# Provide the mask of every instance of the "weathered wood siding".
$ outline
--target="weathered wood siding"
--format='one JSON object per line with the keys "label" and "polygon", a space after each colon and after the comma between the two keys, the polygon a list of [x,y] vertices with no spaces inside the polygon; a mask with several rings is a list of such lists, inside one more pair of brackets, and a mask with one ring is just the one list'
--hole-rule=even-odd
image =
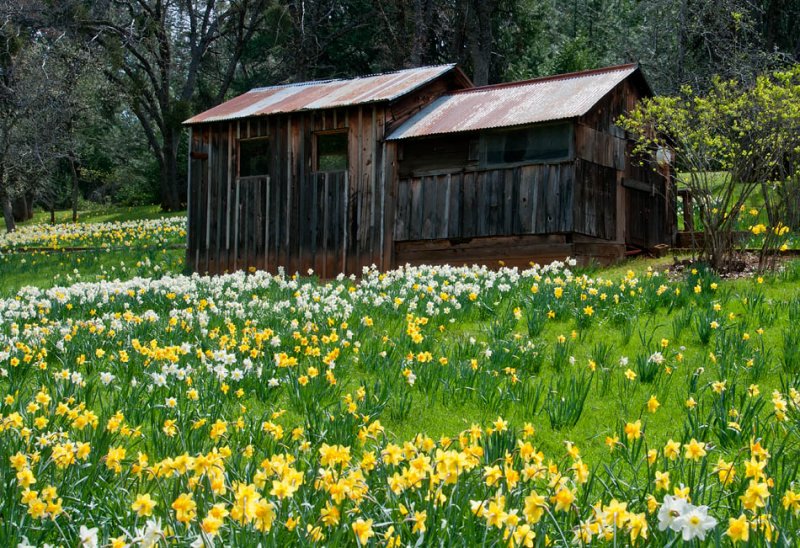
{"label": "weathered wood siding", "polygon": [[570,232],[573,228],[573,197],[574,167],[572,163],[557,164],[539,164],[492,170],[457,172],[440,175],[404,178],[399,180],[394,229],[394,241],[471,238],[475,237],[562,233]]}
{"label": "weathered wood siding", "polygon": [[[197,272],[218,273],[253,268],[305,273],[309,268],[326,278],[342,272],[359,273],[364,266],[375,265],[384,270],[405,262],[495,262],[499,258],[523,266],[533,259],[541,261],[573,255],[613,260],[621,255],[625,243],[647,247],[669,240],[670,220],[667,188],[663,177],[631,164],[629,142],[614,121],[631,108],[643,93],[640,83],[626,80],[574,124],[570,161],[484,168],[477,153],[478,133],[451,135],[405,143],[384,142],[385,135],[442,93],[465,85],[456,74],[434,81],[391,104],[364,105],[192,126],[189,177],[187,265]],[[332,129],[348,133],[348,170],[328,173],[313,171],[314,134]],[[238,141],[262,137],[270,139],[269,175],[243,178],[238,177]]]}
{"label": "weathered wood siding", "polygon": [[605,239],[614,240],[638,247],[649,248],[660,243],[670,243],[674,224],[669,218],[674,216],[674,207],[670,209],[670,196],[663,176],[637,164],[631,159],[632,144],[616,121],[620,116],[631,111],[644,94],[642,83],[629,78],[615,88],[588,113],[576,121],[576,136],[577,176],[575,210],[575,232]]}
{"label": "weathered wood siding", "polygon": [[420,265],[424,264],[435,265],[449,264],[458,266],[462,265],[483,264],[496,267],[502,264],[524,268],[528,267],[532,261],[545,264],[574,255],[574,246],[568,242],[565,235],[556,234],[552,235],[530,235],[498,236],[458,239],[460,240],[440,239],[396,242],[396,260],[398,265]]}
{"label": "weathered wood siding", "polygon": [[411,139],[402,143],[400,150],[399,175],[402,178],[416,177],[440,173],[448,173],[464,171],[474,171],[479,168],[477,154],[479,135],[475,133],[458,133],[442,137]]}
{"label": "weathered wood siding", "polygon": [[[383,138],[384,110],[380,105],[248,119],[194,127],[190,158],[189,235],[187,262],[197,272],[219,273],[252,268],[276,271],[281,266],[289,272],[314,270],[322,276],[331,277],[341,272],[358,272],[364,266],[374,264],[384,268],[385,167]],[[312,172],[312,152],[314,132],[340,129],[348,131],[348,170],[337,172]],[[269,138],[271,159],[268,176],[238,178],[238,140],[262,137]]]}
{"label": "weathered wood siding", "polygon": [[[332,277],[341,272],[359,273],[364,266],[375,265],[386,270],[393,265],[394,206],[397,198],[397,171],[396,144],[384,142],[384,135],[444,92],[463,87],[469,83],[460,72],[454,71],[419,88],[393,102],[243,119],[223,123],[199,124],[192,127],[191,151],[189,163],[189,207],[187,265],[197,272],[219,273],[251,268],[275,271],[282,266],[289,272],[314,270],[323,277]],[[339,172],[320,173],[313,171],[314,132],[344,129],[348,134],[348,170]],[[269,176],[238,178],[238,140],[261,137],[270,139],[270,157]]]}
{"label": "weathered wood siding", "polygon": [[386,135],[390,133],[410,117],[420,111],[423,107],[447,92],[470,86],[471,84],[460,71],[452,71],[439,78],[419,88],[387,105],[386,114]]}
{"label": "weathered wood siding", "polygon": [[363,266],[376,265],[380,267],[383,265],[381,230],[383,220],[381,202],[385,196],[382,185],[384,180],[383,147],[384,110],[374,106],[351,109],[349,113],[349,173],[350,177],[349,192],[349,209],[347,213],[347,244],[348,250],[346,272],[359,272]]}
{"label": "weathered wood siding", "polygon": [[640,247],[649,248],[657,244],[671,244],[672,226],[676,211],[671,206],[667,195],[665,178],[648,167],[638,165],[633,161],[626,167],[622,184],[625,194],[625,205],[626,221],[625,230],[627,243]]}
{"label": "weathered wood siding", "polygon": [[576,124],[575,136],[576,142],[576,157],[614,170],[624,171],[626,163],[626,139],[614,135],[609,132],[600,131],[583,124]]}
{"label": "weathered wood siding", "polygon": [[614,168],[583,160],[577,159],[575,163],[576,176],[574,190],[575,195],[573,209],[574,220],[573,229],[575,233],[592,236],[606,240],[616,240],[617,198],[617,172]]}

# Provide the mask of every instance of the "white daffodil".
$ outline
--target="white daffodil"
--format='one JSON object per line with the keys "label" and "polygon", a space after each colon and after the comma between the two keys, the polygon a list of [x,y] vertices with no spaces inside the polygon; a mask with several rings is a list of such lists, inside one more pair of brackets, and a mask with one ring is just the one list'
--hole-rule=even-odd
{"label": "white daffodil", "polygon": [[688,541],[698,537],[701,540],[705,540],[706,533],[717,525],[717,520],[708,514],[708,506],[698,506],[687,505],[691,507],[683,514],[674,521],[674,525],[678,526],[681,532],[684,541]]}
{"label": "white daffodil", "polygon": [[684,499],[667,495],[664,499],[663,503],[658,512],[658,530],[663,531],[669,528],[675,531],[679,531],[681,527],[675,523],[681,516],[689,510],[687,501]]}
{"label": "white daffodil", "polygon": [[98,528],[96,527],[89,529],[85,525],[81,525],[79,532],[79,539],[81,543],[81,548],[98,548]]}

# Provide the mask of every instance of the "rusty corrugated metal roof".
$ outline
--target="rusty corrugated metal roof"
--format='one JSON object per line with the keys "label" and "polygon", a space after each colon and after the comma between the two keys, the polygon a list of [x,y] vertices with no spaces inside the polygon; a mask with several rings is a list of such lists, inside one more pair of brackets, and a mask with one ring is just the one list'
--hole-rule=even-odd
{"label": "rusty corrugated metal roof", "polygon": [[435,100],[396,129],[387,139],[391,140],[520,125],[578,117],[585,114],[612,89],[638,69],[638,65],[631,64],[588,71],[552,76],[525,81],[479,87],[452,92]]}
{"label": "rusty corrugated metal roof", "polygon": [[323,109],[394,100],[454,69],[455,64],[416,68],[350,79],[337,79],[257,88],[186,120],[183,124],[191,124],[230,120],[254,116]]}

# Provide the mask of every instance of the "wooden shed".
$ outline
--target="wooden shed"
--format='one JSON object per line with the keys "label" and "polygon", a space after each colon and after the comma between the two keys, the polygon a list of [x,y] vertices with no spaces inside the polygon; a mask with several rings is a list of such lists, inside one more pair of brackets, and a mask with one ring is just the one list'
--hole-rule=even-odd
{"label": "wooden shed", "polygon": [[363,266],[391,267],[392,261],[393,210],[392,189],[396,176],[396,145],[384,140],[390,131],[426,104],[449,91],[471,86],[471,82],[455,64],[406,70],[348,80],[319,81],[254,89],[185,121],[190,130],[187,263],[194,271],[216,273],[252,268],[275,271],[280,266],[291,272],[312,270],[327,278],[342,272],[360,272]]}
{"label": "wooden shed", "polygon": [[615,121],[651,91],[637,65],[626,65],[525,81],[459,90],[443,95],[394,131],[387,140],[400,143],[394,257],[397,264],[484,262],[493,260],[523,266],[533,259],[541,263],[570,256],[583,261],[612,262],[624,256],[627,247],[643,249],[670,242],[674,228],[674,208],[669,208],[668,177],[637,166],[630,158],[632,144]]}
{"label": "wooden shed", "polygon": [[671,241],[675,226],[668,173],[656,174],[630,161],[631,144],[614,120],[651,91],[636,64],[477,88],[454,64],[358,78],[258,88],[187,120],[190,131],[188,265],[196,271],[214,273],[250,268],[307,272],[310,268],[323,277],[360,272],[365,265],[388,269],[403,264],[507,264],[524,266],[569,256],[606,263],[621,258],[629,246],[644,248]]}

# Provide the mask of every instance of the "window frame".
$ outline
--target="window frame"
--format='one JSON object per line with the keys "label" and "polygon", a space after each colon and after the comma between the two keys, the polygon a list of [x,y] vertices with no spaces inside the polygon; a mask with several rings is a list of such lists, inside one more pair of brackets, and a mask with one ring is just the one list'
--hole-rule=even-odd
{"label": "window frame", "polygon": [[[323,130],[313,132],[311,158],[311,170],[315,173],[335,173],[346,172],[350,169],[349,160],[349,151],[350,141],[348,128],[337,128],[339,129]],[[319,137],[333,136],[331,135],[345,135],[346,147],[344,156],[346,165],[344,169],[334,170],[323,170],[319,169]]]}
{"label": "window frame", "polygon": [[[575,137],[574,122],[570,121],[558,121],[556,122],[499,128],[481,133],[479,147],[479,165],[481,169],[487,169],[510,168],[528,165],[533,165],[567,163],[575,159]],[[529,131],[533,131],[538,129],[553,126],[567,126],[568,151],[566,155],[555,158],[522,160],[514,162],[494,162],[490,163],[488,160],[488,150],[489,140],[492,136],[524,130]]]}
{"label": "window frame", "polygon": [[259,136],[261,137],[243,138],[237,139],[236,154],[237,152],[236,163],[236,173],[238,179],[247,179],[263,177],[270,177],[269,168],[267,173],[260,174],[242,175],[242,143],[261,141],[267,141],[269,149],[268,151],[267,158],[269,167],[271,167],[272,145],[270,137],[266,136]]}

